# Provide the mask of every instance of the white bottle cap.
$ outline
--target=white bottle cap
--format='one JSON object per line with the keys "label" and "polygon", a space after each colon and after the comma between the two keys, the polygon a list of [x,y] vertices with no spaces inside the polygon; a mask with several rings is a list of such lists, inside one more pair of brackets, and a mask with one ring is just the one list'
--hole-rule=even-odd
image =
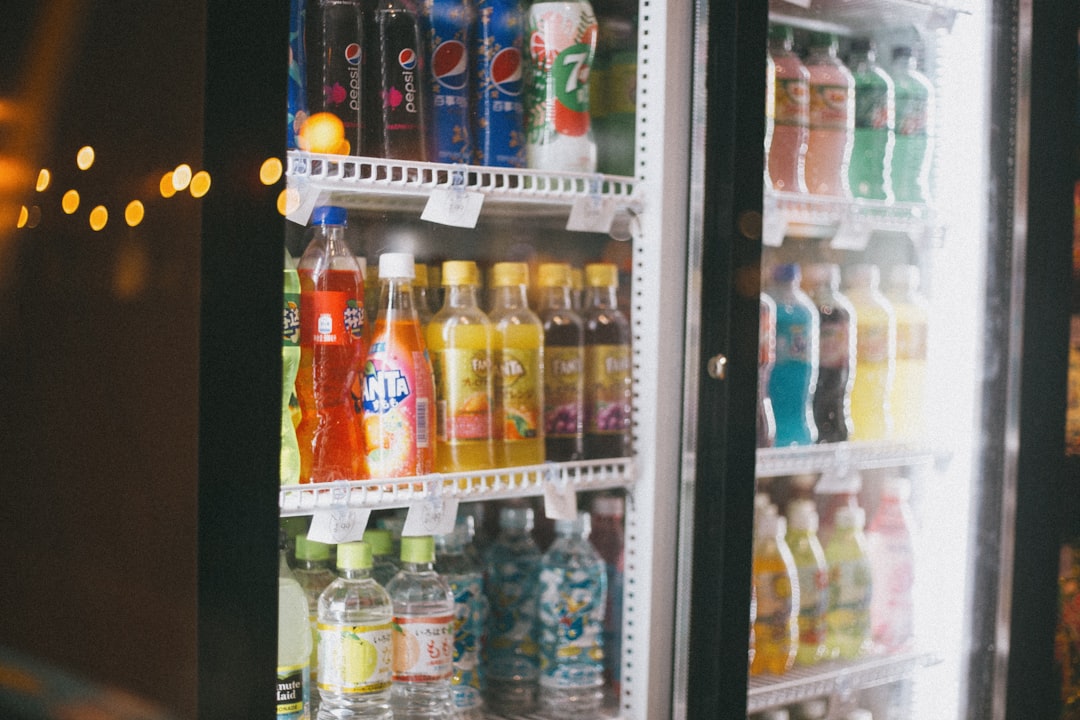
{"label": "white bottle cap", "polygon": [[414,258],[411,253],[383,253],[379,259],[379,278],[403,278],[411,280],[415,277],[415,271]]}
{"label": "white bottle cap", "polygon": [[792,530],[799,530],[817,532],[819,525],[819,519],[814,501],[801,499],[790,502],[788,506],[788,520]]}
{"label": "white bottle cap", "polygon": [[864,509],[860,507],[843,506],[838,508],[834,517],[834,523],[837,528],[845,527],[850,528],[862,529],[865,524],[865,513]]}
{"label": "white bottle cap", "polygon": [[876,265],[866,264],[859,264],[848,267],[845,276],[846,283],[849,287],[856,288],[866,288],[877,289],[880,278],[880,270]]}

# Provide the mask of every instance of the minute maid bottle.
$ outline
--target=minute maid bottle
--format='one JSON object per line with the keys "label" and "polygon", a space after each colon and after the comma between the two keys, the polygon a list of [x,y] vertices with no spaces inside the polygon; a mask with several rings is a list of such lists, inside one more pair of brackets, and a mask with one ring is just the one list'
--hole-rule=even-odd
{"label": "minute maid bottle", "polygon": [[536,630],[540,653],[539,703],[542,711],[554,718],[588,718],[598,716],[602,701],[603,669],[604,656],[603,631],[607,589],[607,576],[604,562],[588,540],[591,528],[590,513],[580,512],[575,520],[560,519],[555,522],[556,539],[541,560],[539,577]]}

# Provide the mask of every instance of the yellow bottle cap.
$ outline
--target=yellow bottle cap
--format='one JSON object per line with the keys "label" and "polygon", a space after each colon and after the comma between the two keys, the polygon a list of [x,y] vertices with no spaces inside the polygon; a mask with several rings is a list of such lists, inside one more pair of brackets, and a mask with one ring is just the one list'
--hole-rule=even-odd
{"label": "yellow bottle cap", "polygon": [[373,566],[372,546],[365,542],[357,541],[338,544],[337,555],[337,565],[339,569],[369,569]]}
{"label": "yellow bottle cap", "polygon": [[401,552],[400,557],[403,562],[420,563],[427,563],[434,562],[435,558],[435,546],[433,536],[410,536],[401,538]]}
{"label": "yellow bottle cap", "polygon": [[571,285],[572,279],[571,267],[565,263],[544,263],[539,266],[538,273],[538,282],[540,287],[566,287]]}
{"label": "yellow bottle cap", "polygon": [[593,287],[617,287],[618,283],[618,275],[617,268],[614,264],[608,263],[596,263],[586,265],[585,272],[588,286]]}
{"label": "yellow bottle cap", "polygon": [[479,273],[475,262],[471,261],[445,261],[442,266],[442,285],[446,286],[461,285],[466,285],[479,286]]}
{"label": "yellow bottle cap", "polygon": [[497,287],[528,285],[528,266],[526,263],[512,262],[500,262],[493,265],[492,286]]}
{"label": "yellow bottle cap", "polygon": [[428,269],[426,264],[420,263],[415,263],[414,268],[414,286],[424,287],[428,287]]}

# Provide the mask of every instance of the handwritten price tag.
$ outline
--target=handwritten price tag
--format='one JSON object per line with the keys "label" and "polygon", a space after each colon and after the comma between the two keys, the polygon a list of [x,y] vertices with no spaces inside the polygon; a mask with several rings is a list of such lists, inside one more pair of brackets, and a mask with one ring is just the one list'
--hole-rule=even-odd
{"label": "handwritten price tag", "polygon": [[286,216],[288,220],[303,226],[307,225],[320,198],[320,191],[306,183],[290,186],[286,191]]}
{"label": "handwritten price tag", "polygon": [[371,509],[349,508],[322,510],[314,512],[308,534],[309,539],[319,542],[330,544],[337,544],[362,540],[364,531],[367,525]]}
{"label": "handwritten price tag", "polygon": [[403,536],[445,535],[451,533],[454,529],[459,501],[457,498],[439,498],[435,497],[410,505],[402,531]]}
{"label": "handwritten price tag", "polygon": [[555,480],[544,482],[545,516],[552,520],[565,519],[575,519],[577,515],[577,497],[572,484]]}
{"label": "handwritten price tag", "polygon": [[436,188],[431,193],[421,216],[423,220],[450,226],[471,229],[475,228],[483,205],[484,195],[480,193],[458,189]]}
{"label": "handwritten price tag", "polygon": [[609,197],[590,196],[577,197],[572,207],[566,227],[567,231],[609,233],[612,227],[616,212],[616,205],[614,199]]}

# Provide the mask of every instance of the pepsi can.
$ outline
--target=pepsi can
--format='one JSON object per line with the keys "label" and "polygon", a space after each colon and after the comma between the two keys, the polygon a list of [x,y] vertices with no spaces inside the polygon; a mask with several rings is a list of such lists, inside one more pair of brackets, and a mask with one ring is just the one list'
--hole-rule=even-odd
{"label": "pepsi can", "polygon": [[364,105],[369,94],[363,83],[364,39],[364,18],[360,0],[313,0],[308,19],[308,45],[310,74],[309,85],[309,105],[312,112],[328,112],[338,117],[344,125],[345,139],[348,143],[348,154],[359,155],[364,153],[363,138]]}
{"label": "pepsi can", "polygon": [[400,0],[388,0],[379,4],[374,13],[374,29],[375,41],[372,47],[376,54],[378,91],[381,96],[381,111],[376,132],[379,155],[389,159],[426,161],[428,157],[425,142],[427,119],[426,96],[426,64],[424,58],[419,14]]}
{"label": "pepsi can", "polygon": [[480,165],[511,167],[524,167],[526,162],[523,101],[523,58],[522,54],[525,18],[521,0],[477,0],[475,71],[475,162]]}
{"label": "pepsi can", "polygon": [[307,81],[306,76],[306,62],[305,19],[306,9],[305,0],[290,0],[289,57],[287,99],[287,149],[293,149],[297,147],[296,137],[308,114],[308,107],[306,93]]}
{"label": "pepsi can", "polygon": [[430,54],[431,121],[429,131],[430,158],[434,161],[448,163],[471,163],[470,124],[471,120],[470,55],[472,28],[474,16],[472,0],[425,0],[425,16],[429,41],[428,46]]}

